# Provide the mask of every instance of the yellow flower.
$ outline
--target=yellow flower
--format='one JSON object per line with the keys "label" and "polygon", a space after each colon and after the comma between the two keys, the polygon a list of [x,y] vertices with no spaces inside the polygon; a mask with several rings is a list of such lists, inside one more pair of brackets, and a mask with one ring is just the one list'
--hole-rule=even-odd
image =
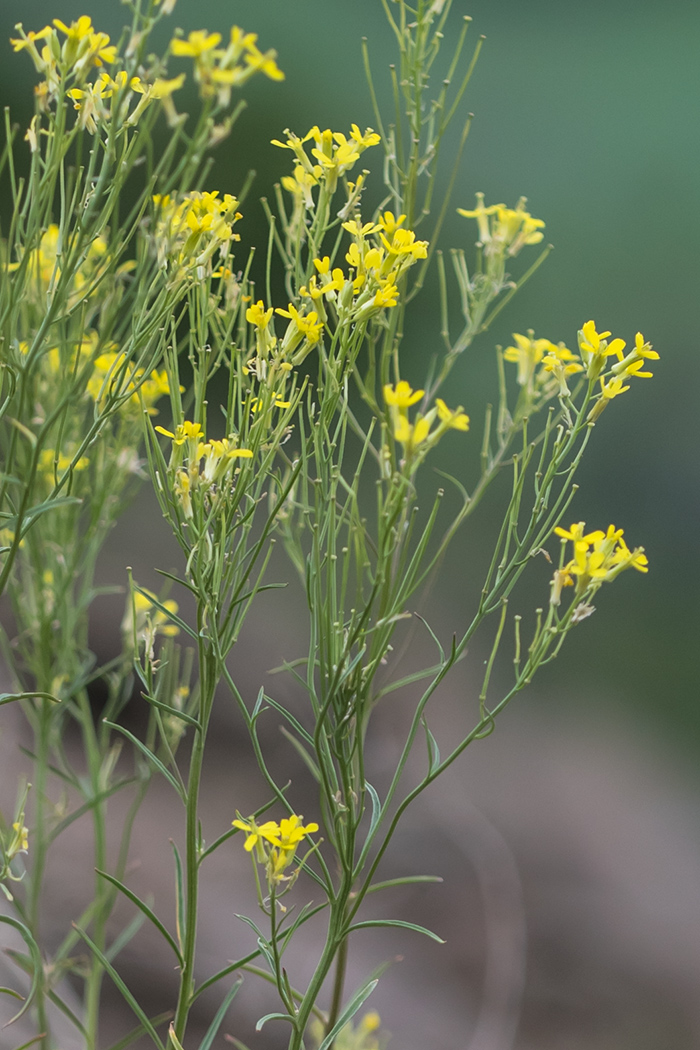
{"label": "yellow flower", "polygon": [[[53,31],[51,26],[47,25],[41,30],[37,32],[30,31],[20,39],[16,39],[10,38],[10,42],[13,47],[14,52],[16,53],[23,49],[28,48],[35,50],[33,47],[36,41],[46,39],[52,35]],[[16,27],[21,30],[21,23]]]}
{"label": "yellow flower", "polygon": [[635,347],[627,356],[623,357],[622,353],[618,353],[619,360],[612,368],[613,375],[622,377],[651,378],[653,373],[642,370],[645,360],[659,360],[659,354],[653,350],[651,344],[646,342],[642,333],[637,332],[635,338]]}
{"label": "yellow flower", "polygon": [[206,30],[196,30],[189,33],[187,41],[175,38],[171,41],[170,48],[172,54],[179,57],[191,57],[198,58],[218,45],[222,38],[220,33],[210,33]]}
{"label": "yellow flower", "polygon": [[388,282],[385,286],[380,288],[375,294],[373,305],[379,308],[391,308],[396,306],[399,293],[397,286]]}
{"label": "yellow flower", "polygon": [[589,379],[597,379],[604,367],[606,359],[612,355],[622,359],[622,352],[626,345],[625,341],[619,338],[615,338],[608,344],[607,339],[612,334],[608,331],[599,333],[596,329],[595,322],[591,320],[584,324],[578,334],[578,342],[582,360],[587,366],[587,374]]}
{"label": "yellow flower", "polygon": [[203,432],[201,424],[188,421],[184,421],[183,423],[178,425],[175,433],[171,432],[160,426],[155,427],[156,431],[172,439],[174,446],[181,446],[188,442],[196,441],[198,442],[203,439]]}
{"label": "yellow flower", "polygon": [[548,339],[535,339],[534,334],[531,330],[527,336],[517,333],[513,333],[514,345],[508,346],[503,353],[504,360],[518,365],[517,383],[521,386],[527,386],[533,377],[536,366],[541,362],[545,354],[552,345]]}
{"label": "yellow flower", "polygon": [[468,416],[462,411],[461,407],[455,410],[450,410],[442,399],[436,398],[436,402],[438,417],[448,428],[463,431],[468,431],[470,421]]}
{"label": "yellow flower", "polygon": [[243,848],[250,853],[256,845],[262,846],[264,842],[269,842],[275,845],[279,845],[279,837],[280,829],[278,824],[272,820],[258,826],[252,816],[246,821],[239,819],[232,820],[232,826],[247,833]]}
{"label": "yellow flower", "polygon": [[381,234],[381,240],[390,255],[399,256],[410,256],[414,260],[427,258],[428,241],[416,241],[414,231],[408,230],[401,228],[395,228],[391,242],[389,242],[385,236]]}
{"label": "yellow flower", "polygon": [[389,384],[385,385],[383,391],[386,404],[392,406],[396,406],[400,410],[404,410],[420,401],[424,394],[423,390],[414,391],[406,381],[402,380],[397,383],[395,387]]}
{"label": "yellow flower", "polygon": [[509,209],[503,204],[484,206],[484,193],[476,193],[477,207],[473,210],[457,209],[458,213],[464,217],[476,219],[479,231],[479,239],[491,255],[504,252],[510,256],[515,256],[524,246],[533,245],[541,242],[543,238],[542,229],[546,225],[543,221],[532,217],[525,207],[527,198],[521,197],[514,209]]}
{"label": "yellow flower", "polygon": [[271,307],[265,310],[263,301],[261,299],[246,310],[246,320],[252,325],[261,330],[267,328],[273,314],[273,308]]}
{"label": "yellow flower", "polygon": [[396,229],[402,225],[406,218],[405,214],[395,217],[391,211],[386,211],[378,217],[377,222],[386,233],[391,236],[395,233]]}
{"label": "yellow flower", "polygon": [[282,343],[283,352],[291,352],[301,339],[305,337],[311,346],[317,343],[323,330],[323,322],[319,320],[317,312],[312,311],[302,316],[290,302],[287,310],[277,308],[275,312],[281,316],[289,318],[292,323],[289,326]]}

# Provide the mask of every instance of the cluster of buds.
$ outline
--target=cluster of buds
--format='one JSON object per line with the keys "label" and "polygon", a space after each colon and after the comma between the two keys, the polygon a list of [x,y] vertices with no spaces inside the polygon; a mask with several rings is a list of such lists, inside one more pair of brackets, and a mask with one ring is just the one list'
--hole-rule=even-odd
{"label": "cluster of buds", "polygon": [[246,832],[244,849],[252,855],[257,863],[264,867],[266,881],[271,892],[283,882],[288,883],[288,889],[296,878],[301,867],[308,856],[317,847],[313,846],[291,874],[284,874],[294,862],[298,845],[309,835],[318,831],[318,824],[313,823],[303,826],[303,816],[293,814],[288,818],[283,818],[279,823],[271,821],[258,825],[253,817],[244,820],[240,816],[232,822],[232,827]]}
{"label": "cluster of buds", "polygon": [[[349,136],[326,129],[322,131],[315,125],[302,139],[288,129],[285,130],[286,142],[274,139],[271,144],[294,151],[297,162],[292,176],[282,180],[282,185],[295,196],[303,199],[307,208],[313,207],[312,188],[322,182],[330,194],[334,193],[339,178],[351,170],[366,149],[379,143],[382,138],[369,127],[363,133],[357,125],[353,123]],[[304,147],[309,140],[314,143],[310,157]]]}
{"label": "cluster of buds", "polygon": [[232,26],[230,34],[230,41],[226,49],[219,47],[222,40],[221,33],[210,33],[206,30],[198,30],[189,33],[187,40],[176,38],[171,41],[170,50],[175,57],[188,57],[194,59],[194,76],[200,87],[201,98],[217,97],[220,106],[228,106],[232,88],[242,86],[256,73],[261,72],[271,79],[279,81],[284,79],[284,75],[276,63],[276,50],[261,52],[257,45],[257,34],[245,32],[237,26]]}
{"label": "cluster of buds", "polygon": [[488,256],[512,257],[517,255],[523,247],[537,244],[544,240],[542,230],[546,224],[541,220],[534,218],[526,209],[527,198],[521,196],[514,209],[507,208],[504,204],[485,206],[483,193],[476,193],[477,207],[473,210],[457,209],[460,215],[477,220],[480,241]]}
{"label": "cluster of buds", "polygon": [[227,255],[231,241],[240,239],[233,231],[233,225],[243,216],[237,211],[238,200],[228,193],[220,199],[218,191],[188,193],[178,200],[168,195],[154,195],[153,200],[156,210],[155,241],[160,264],[178,273],[191,267],[196,269],[198,277],[203,278],[211,265],[212,258],[218,250],[223,260]]}
{"label": "cluster of buds", "polygon": [[585,534],[585,522],[572,523],[568,530],[558,527],[554,531],[564,542],[569,541],[573,544],[573,558],[554,573],[550,603],[556,606],[560,604],[563,587],[576,585],[575,597],[580,598],[591,588],[595,590],[604,582],[610,582],[629,567],[643,573],[648,572],[648,560],[642,547],[629,549],[623,537],[624,529],[617,529],[611,524],[605,532],[598,530]]}
{"label": "cluster of buds", "polygon": [[23,874],[17,875],[12,871],[12,863],[19,854],[27,854],[29,847],[29,832],[24,823],[25,817],[25,808],[29,789],[32,785],[26,784],[20,794],[15,813],[15,818],[10,828],[5,827],[4,821],[0,820],[0,887],[8,900],[13,901],[13,895],[5,884],[7,881],[18,882],[22,880]]}
{"label": "cluster of buds", "polygon": [[[460,407],[454,410],[449,409],[443,400],[437,398],[434,406],[424,416],[420,411],[410,423],[408,409],[419,402],[424,396],[424,390],[412,390],[409,384],[402,380],[397,383],[395,387],[387,384],[384,388],[384,399],[389,409],[394,440],[403,445],[405,461],[415,467],[420,458],[438,442],[445,432],[452,429],[466,432],[469,428],[469,418]],[[435,422],[438,426],[432,429]]]}
{"label": "cluster of buds", "polygon": [[201,424],[184,420],[173,433],[158,425],[155,430],[171,439],[172,447],[168,469],[173,473],[175,494],[187,519],[194,517],[192,499],[195,493],[206,495],[219,490],[230,479],[237,459],[254,457],[251,450],[238,447],[238,438],[233,434],[226,438],[206,440]]}

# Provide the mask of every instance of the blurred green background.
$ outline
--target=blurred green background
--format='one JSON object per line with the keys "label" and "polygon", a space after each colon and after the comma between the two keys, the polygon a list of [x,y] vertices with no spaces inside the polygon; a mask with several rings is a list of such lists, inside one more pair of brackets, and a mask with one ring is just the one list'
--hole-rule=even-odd
{"label": "blurred green background", "polygon": [[[574,346],[576,330],[589,318],[630,342],[640,329],[661,354],[653,380],[643,381],[608,408],[596,430],[578,478],[580,489],[570,515],[594,527],[623,526],[630,546],[644,544],[651,563],[648,577],[628,573],[598,595],[598,612],[575,630],[557,663],[543,671],[524,701],[546,720],[565,710],[607,720],[610,713],[633,734],[640,730],[681,769],[691,798],[700,785],[699,590],[700,355],[698,341],[700,210],[697,203],[700,166],[700,6],[694,2],[591,0],[584,4],[547,0],[458,0],[453,16],[472,15],[472,44],[481,33],[487,37],[465,104],[475,115],[453,205],[472,208],[475,190],[511,205],[524,193],[534,215],[544,219],[555,252],[456,368],[450,381],[449,404],[461,403],[472,417],[474,446],[479,442],[484,399],[495,396],[494,346],[525,330]],[[282,85],[256,78],[246,91],[248,106],[229,141],[219,149],[210,185],[235,194],[252,164],[259,172],[240,227],[244,243],[264,243],[267,234],[257,199],[286,171],[287,157],[268,143],[288,127],[304,133],[313,123],[347,131],[350,123],[373,124],[360,55],[360,37],[368,36],[380,99],[388,105],[388,63],[394,59],[393,42],[378,0],[179,0],[170,25],[226,31],[232,22],[259,33],[261,47],[275,47],[287,78]],[[478,581],[463,578],[470,551],[484,549],[499,521],[497,497],[456,541],[432,607],[444,630],[465,620]],[[0,42],[20,18],[26,29],[39,29],[56,14],[66,21],[88,12],[97,26],[116,37],[125,19],[119,0],[15,0],[0,0]],[[0,43],[1,97],[22,127],[31,117],[33,72],[27,59]],[[439,344],[438,317],[427,307],[414,319],[406,345],[406,376],[418,384],[425,360]],[[454,214],[442,234],[442,247],[472,246],[474,226]],[[462,436],[445,441],[440,466],[460,476],[463,467]],[[692,1042],[662,1040],[648,1046],[691,1047]],[[525,612],[543,598],[522,596]],[[534,254],[517,260],[513,272],[520,273]],[[125,547],[119,568],[130,559]],[[142,499],[139,514],[152,505]]]}

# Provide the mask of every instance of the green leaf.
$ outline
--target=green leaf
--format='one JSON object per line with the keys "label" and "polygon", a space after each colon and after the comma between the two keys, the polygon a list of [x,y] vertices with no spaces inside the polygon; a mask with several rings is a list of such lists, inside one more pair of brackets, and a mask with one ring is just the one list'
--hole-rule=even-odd
{"label": "green leaf", "polygon": [[18,932],[24,941],[30,953],[28,961],[30,968],[26,971],[31,973],[31,986],[23,1005],[18,1012],[5,1024],[5,1028],[20,1018],[29,1008],[37,992],[42,971],[42,962],[40,950],[30,931],[24,924],[10,916],[0,914],[0,922],[10,926]]}
{"label": "green leaf", "polygon": [[51,694],[43,692],[22,692],[18,693],[0,693],[0,705],[6,704],[15,701],[33,698],[45,699],[56,703],[60,703],[59,699]]}
{"label": "green leaf", "polygon": [[50,1000],[68,1019],[87,1041],[88,1033],[82,1022],[52,988],[47,994]]}
{"label": "green leaf", "polygon": [[125,885],[113,876],[99,869],[95,869],[97,874],[112,884],[135,905],[161,934],[174,951],[180,966],[184,963],[183,957],[176,941],[148,905]]}
{"label": "green leaf", "polygon": [[366,1000],[372,993],[378,984],[378,980],[374,979],[369,982],[360,989],[353,997],[348,1005],[341,1013],[336,1023],[324,1039],[317,1050],[329,1050],[339,1033],[357,1012]]}
{"label": "green leaf", "polygon": [[27,1042],[23,1043],[17,1050],[27,1050],[31,1047],[35,1045],[45,1038],[45,1033],[42,1033],[34,1037]]}
{"label": "green leaf", "polygon": [[366,892],[369,893],[402,885],[418,883],[441,883],[444,881],[442,877],[434,876],[407,876],[376,883],[368,888]]}
{"label": "green leaf", "polygon": [[346,931],[346,935],[358,929],[374,927],[396,927],[408,929],[424,934],[439,943],[444,945],[445,941],[436,934],[426,928],[419,925],[400,920],[390,920],[368,920],[353,924]]}
{"label": "green leaf", "polygon": [[187,623],[171,611],[166,608],[159,600],[150,593],[142,589],[135,583],[133,583],[133,589],[147,599],[151,605],[162,613],[171,622],[176,625],[193,639],[198,640],[197,632],[192,629]]}
{"label": "green leaf", "polygon": [[144,1029],[159,1050],[166,1050],[153,1025],[121,977],[103,953],[82,929],[76,927],[80,935],[92,951],[112,980],[140,1022]]}
{"label": "green leaf", "polygon": [[141,692],[141,696],[150,704],[171,716],[179,719],[201,731],[201,724],[197,719],[151,696],[144,692]]}
{"label": "green leaf", "polygon": [[295,1019],[289,1013],[269,1013],[260,1018],[256,1024],[256,1031],[260,1031],[265,1024],[270,1020],[277,1019],[291,1021],[293,1028]]}
{"label": "green leaf", "polygon": [[200,1045],[199,1050],[210,1050],[214,1039],[223,1021],[229,1007],[243,982],[243,978],[239,978],[234,984],[227,994],[217,1012]]}
{"label": "green leaf", "polygon": [[318,784],[321,780],[320,770],[317,765],[302,743],[291,733],[287,730],[285,726],[280,726],[280,731],[292,745],[299,755]]}
{"label": "green leaf", "polygon": [[147,759],[168,781],[173,787],[178,794],[184,804],[186,804],[186,791],[183,784],[171,773],[157,756],[152,752],[133,734],[127,729],[104,719],[104,724],[126,736],[144,755]]}
{"label": "green leaf", "polygon": [[176,932],[181,951],[182,949],[184,923],[185,921],[185,903],[183,873],[181,858],[175,842],[171,840],[171,845],[173,850],[175,865],[176,899]]}
{"label": "green leaf", "polygon": [[378,795],[373,786],[366,780],[365,785],[372,802],[372,814],[369,831],[366,839],[370,842],[376,830],[381,815],[382,806]]}
{"label": "green leaf", "polygon": [[23,1002],[25,997],[15,990],[7,987],[0,986],[0,994],[7,994]]}
{"label": "green leaf", "polygon": [[428,770],[430,776],[440,764],[440,751],[436,740],[429,728],[425,717],[421,717],[421,721],[425,732],[428,755]]}
{"label": "green leaf", "polygon": [[245,966],[246,964],[259,956],[260,952],[255,950],[236,962],[232,963],[204,981],[193,993],[189,1001],[190,1006],[203,991],[226,976]]}

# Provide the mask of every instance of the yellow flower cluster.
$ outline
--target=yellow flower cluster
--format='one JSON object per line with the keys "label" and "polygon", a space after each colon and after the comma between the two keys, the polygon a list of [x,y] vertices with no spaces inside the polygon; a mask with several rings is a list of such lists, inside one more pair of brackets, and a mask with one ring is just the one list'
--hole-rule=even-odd
{"label": "yellow flower cluster", "polygon": [[[297,160],[293,177],[286,177],[281,181],[284,188],[294,195],[303,198],[308,208],[313,206],[311,188],[323,182],[330,193],[334,193],[339,177],[350,171],[365,150],[381,141],[380,136],[369,127],[362,133],[357,125],[353,123],[349,136],[326,129],[321,131],[318,126],[313,126],[304,137],[300,138],[289,129],[285,129],[286,143],[273,138],[272,144],[293,151]],[[304,147],[309,140],[314,143],[309,156]]]}
{"label": "yellow flower cluster", "polygon": [[[659,355],[645,339],[641,332],[636,333],[634,348],[625,354],[626,342],[620,338],[614,338],[608,342],[611,332],[597,332],[595,322],[591,320],[584,324],[578,334],[578,340],[581,357],[586,367],[589,380],[599,379],[601,392],[589,415],[589,422],[595,422],[610,401],[629,389],[629,385],[625,385],[625,380],[631,378],[651,378],[653,373],[645,370],[645,362],[649,360],[659,360]],[[608,358],[616,358],[615,362],[607,372]]]}
{"label": "yellow flower cluster", "polygon": [[230,33],[230,40],[226,49],[218,47],[222,40],[221,34],[201,30],[190,32],[187,40],[176,38],[171,41],[170,50],[175,57],[188,57],[194,59],[194,76],[200,87],[201,96],[206,99],[216,96],[220,105],[228,105],[232,88],[241,86],[256,73],[261,72],[271,79],[277,81],[284,80],[284,75],[276,63],[276,53],[273,49],[262,53],[257,46],[257,34],[245,32],[237,26],[232,26]]}
{"label": "yellow flower cluster", "polygon": [[252,450],[238,447],[238,437],[232,434],[227,438],[206,440],[201,424],[185,420],[172,432],[160,426],[155,427],[156,431],[171,439],[172,445],[169,467],[174,472],[175,484],[175,493],[186,517],[193,518],[192,497],[195,492],[208,493],[215,486],[222,486],[230,477],[236,459],[253,458]]}
{"label": "yellow flower cluster", "polygon": [[144,380],[145,370],[127,363],[126,354],[111,350],[99,355],[94,361],[94,370],[87,384],[87,392],[95,402],[99,402],[115,389],[121,393],[132,391],[128,404],[139,410],[143,406],[149,415],[156,415],[157,411],[154,406],[156,401],[170,392],[166,370],[153,370],[148,377]]}
{"label": "yellow flower cluster", "polygon": [[366,321],[383,310],[395,306],[399,297],[398,282],[402,274],[417,261],[427,257],[428,242],[417,240],[414,232],[402,227],[405,216],[395,217],[388,211],[375,223],[363,223],[357,218],[341,224],[354,238],[345,256],[349,269],[348,276],[341,267],[332,267],[329,256],[313,260],[317,273],[312,276],[308,284],[300,289],[300,295],[312,299],[319,315],[325,319],[324,299],[332,301],[347,320],[355,323]]}
{"label": "yellow flower cluster", "polygon": [[[546,397],[558,392],[560,396],[568,396],[570,392],[566,383],[567,376],[583,371],[578,356],[571,352],[562,342],[555,344],[544,338],[535,339],[534,334],[531,330],[527,336],[513,332],[514,345],[508,346],[503,353],[504,360],[518,365],[517,382],[531,393],[542,391]],[[554,385],[549,381],[552,377],[557,381]],[[538,364],[542,366],[537,373]]]}
{"label": "yellow flower cluster", "polygon": [[473,210],[457,209],[459,214],[465,217],[476,219],[479,232],[479,238],[487,253],[492,255],[505,254],[512,257],[518,254],[523,247],[540,243],[543,239],[542,230],[546,224],[541,220],[534,218],[526,209],[527,198],[521,196],[514,209],[507,208],[504,204],[485,206],[483,193],[477,193],[477,207]]}
{"label": "yellow flower cluster", "polygon": [[279,823],[271,821],[258,825],[252,816],[246,820],[239,818],[232,821],[232,826],[247,833],[243,848],[248,852],[255,850],[255,857],[259,864],[265,864],[268,885],[273,886],[283,881],[290,881],[295,875],[285,877],[284,873],[294,860],[298,845],[309,835],[318,831],[318,824],[313,823],[303,826],[303,816],[293,814],[288,818],[283,818]]}
{"label": "yellow flower cluster", "polygon": [[580,595],[592,584],[598,586],[603,582],[611,582],[626,568],[634,568],[643,573],[648,572],[648,561],[642,546],[630,551],[623,537],[624,529],[617,529],[611,524],[605,532],[598,530],[585,534],[585,522],[572,523],[568,530],[556,527],[554,533],[573,545],[573,558],[553,575],[551,604],[560,605],[562,587],[573,585],[576,579],[576,595]]}
{"label": "yellow flower cluster", "polygon": [[[392,421],[394,439],[403,445],[406,459],[411,460],[418,451],[426,451],[435,445],[446,431],[450,429],[465,431],[469,430],[469,418],[460,407],[455,410],[449,409],[443,400],[437,398],[434,407],[424,415],[418,413],[413,422],[409,422],[408,409],[420,401],[424,394],[423,390],[412,390],[409,384],[402,380],[394,386],[387,384],[384,388],[384,399],[389,409]],[[437,420],[438,426],[431,431],[433,424]]]}
{"label": "yellow flower cluster", "polygon": [[226,194],[220,199],[218,191],[188,193],[178,200],[168,195],[154,195],[153,200],[156,211],[155,239],[160,263],[165,267],[178,271],[187,266],[204,267],[209,265],[213,256],[218,249],[224,257],[231,241],[240,239],[233,231],[233,226],[241,217],[237,199],[230,194]]}
{"label": "yellow flower cluster", "polygon": [[[146,83],[139,77],[129,78],[125,71],[119,71],[113,77],[105,72],[101,73],[94,83],[85,84],[82,88],[74,88],[67,92],[79,114],[79,122],[91,135],[96,133],[99,121],[106,122],[115,118],[129,125],[135,125],[146,107],[153,99],[164,102],[171,124],[176,117],[171,98],[172,94],[183,86],[185,78],[184,74],[172,79],[157,78],[153,83]],[[132,113],[128,115],[128,102],[132,93],[140,94],[142,98]],[[117,98],[122,105],[117,114],[112,109]],[[111,108],[105,105],[105,100],[113,100]]]}
{"label": "yellow flower cluster", "polygon": [[[52,223],[47,228],[40,241],[38,248],[31,250],[21,262],[12,262],[7,265],[7,272],[15,272],[24,262],[29,279],[26,286],[28,293],[43,310],[46,305],[46,294],[50,287],[58,282],[61,275],[61,269],[58,263],[60,254],[66,255],[66,244],[61,245],[60,226]],[[72,284],[68,302],[71,307],[89,292],[89,286],[99,275],[107,261],[107,240],[102,236],[98,236],[91,242],[83,259],[79,264],[71,268]]]}
{"label": "yellow flower cluster", "polygon": [[[38,467],[40,472],[53,488],[53,481],[56,476],[60,478],[69,468],[73,462],[74,456],[70,451],[57,451],[53,449],[47,448],[41,451],[39,455]],[[83,471],[89,466],[89,457],[81,456],[73,466],[73,471]]]}
{"label": "yellow flower cluster", "polygon": [[[61,79],[69,78],[78,84],[83,83],[94,68],[114,64],[117,59],[117,47],[111,44],[109,35],[95,30],[89,16],[82,16],[68,26],[58,18],[53,19],[53,23],[36,32],[25,33],[21,23],[16,26],[21,36],[10,40],[15,52],[27,50],[38,73],[46,79],[35,90],[40,103],[56,96]],[[62,41],[59,32],[65,37]]]}
{"label": "yellow flower cluster", "polygon": [[[259,383],[263,383],[272,395],[274,408],[290,408],[290,402],[285,399],[284,391],[288,375],[294,367],[300,364],[319,340],[324,327],[316,311],[302,313],[290,302],[287,309],[266,307],[261,299],[246,309],[246,320],[254,329],[257,353],[245,363],[243,370],[245,375],[253,375]],[[275,313],[289,320],[284,335],[280,341],[275,336],[271,322]],[[259,411],[263,405],[262,398],[256,398],[253,403],[253,411]]]}

